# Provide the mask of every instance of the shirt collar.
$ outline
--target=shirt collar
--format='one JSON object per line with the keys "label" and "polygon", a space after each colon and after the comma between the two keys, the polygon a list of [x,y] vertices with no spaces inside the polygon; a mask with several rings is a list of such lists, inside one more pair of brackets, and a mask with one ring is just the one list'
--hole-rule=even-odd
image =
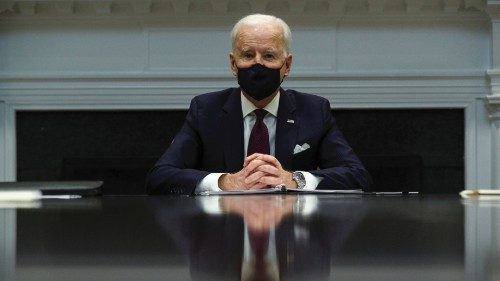
{"label": "shirt collar", "polygon": [[[247,99],[243,93],[241,91],[241,102],[242,106],[243,118],[250,114],[251,113],[256,109],[258,109],[251,101]],[[277,94],[268,105],[263,108],[264,109],[268,112],[272,114],[273,116],[277,117],[280,96],[280,92],[279,90]]]}

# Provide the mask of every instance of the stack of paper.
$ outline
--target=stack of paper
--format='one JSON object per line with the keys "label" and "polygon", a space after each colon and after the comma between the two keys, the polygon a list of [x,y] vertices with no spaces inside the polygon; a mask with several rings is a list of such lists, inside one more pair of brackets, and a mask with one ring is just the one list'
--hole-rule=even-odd
{"label": "stack of paper", "polygon": [[4,191],[0,191],[0,201],[31,201],[38,200],[42,198],[42,192],[39,190],[2,190]]}
{"label": "stack of paper", "polygon": [[478,189],[474,190],[465,190],[459,193],[464,198],[476,198],[482,200],[484,199],[489,200],[500,200],[500,189]]}
{"label": "stack of paper", "polygon": [[0,190],[0,209],[8,209],[15,208],[13,209],[24,208],[37,208],[41,206],[40,200],[38,199],[42,198],[42,192],[38,190]]}

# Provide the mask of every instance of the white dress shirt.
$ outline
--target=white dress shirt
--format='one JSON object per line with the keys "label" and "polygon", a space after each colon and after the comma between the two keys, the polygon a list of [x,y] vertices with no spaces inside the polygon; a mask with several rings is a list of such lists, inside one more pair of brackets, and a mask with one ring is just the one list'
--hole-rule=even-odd
{"label": "white dress shirt", "polygon": [[[274,156],[275,154],[275,148],[276,130],[277,114],[279,105],[280,93],[278,93],[266,107],[262,108],[268,112],[263,121],[268,128],[270,147],[270,154]],[[244,126],[244,157],[246,157],[251,131],[256,121],[256,116],[253,111],[258,108],[241,93],[241,101]],[[218,180],[224,173],[211,173],[204,178],[197,186],[195,190],[195,195],[205,191],[221,191],[218,185]],[[308,172],[300,171],[304,175],[306,182],[304,189],[309,190],[315,190],[322,178]]]}

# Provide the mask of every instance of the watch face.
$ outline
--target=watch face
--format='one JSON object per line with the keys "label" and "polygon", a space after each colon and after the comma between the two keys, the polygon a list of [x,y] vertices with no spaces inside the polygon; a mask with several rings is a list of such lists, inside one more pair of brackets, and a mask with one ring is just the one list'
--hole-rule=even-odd
{"label": "watch face", "polygon": [[294,172],[292,175],[292,177],[297,183],[299,189],[303,189],[306,183],[305,181],[305,177],[304,177],[303,173],[299,172]]}

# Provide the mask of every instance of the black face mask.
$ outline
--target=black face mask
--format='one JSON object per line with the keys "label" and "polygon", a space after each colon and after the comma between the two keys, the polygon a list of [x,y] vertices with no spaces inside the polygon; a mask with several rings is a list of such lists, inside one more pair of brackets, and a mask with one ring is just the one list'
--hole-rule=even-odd
{"label": "black face mask", "polygon": [[268,68],[260,64],[255,64],[250,67],[246,68],[238,68],[238,83],[241,87],[244,92],[254,99],[259,101],[273,94],[278,88],[281,84],[283,80],[280,80],[280,71],[281,67],[277,69]]}

